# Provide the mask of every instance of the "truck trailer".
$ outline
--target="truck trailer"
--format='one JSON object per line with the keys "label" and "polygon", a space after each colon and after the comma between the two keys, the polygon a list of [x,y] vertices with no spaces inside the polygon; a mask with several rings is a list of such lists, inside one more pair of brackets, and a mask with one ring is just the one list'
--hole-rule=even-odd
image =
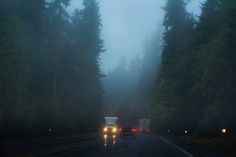
{"label": "truck trailer", "polygon": [[143,119],[139,119],[139,132],[149,132],[150,130],[149,126],[150,120],[151,119],[145,118],[141,118]]}

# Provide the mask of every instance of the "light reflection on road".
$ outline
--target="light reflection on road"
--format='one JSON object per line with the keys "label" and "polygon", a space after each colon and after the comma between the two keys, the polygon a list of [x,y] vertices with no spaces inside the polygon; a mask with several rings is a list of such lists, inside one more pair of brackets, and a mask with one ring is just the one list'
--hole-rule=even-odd
{"label": "light reflection on road", "polygon": [[105,134],[103,138],[104,138],[104,148],[105,148],[110,144],[115,145],[117,142],[117,137],[114,135],[110,137],[109,136]]}

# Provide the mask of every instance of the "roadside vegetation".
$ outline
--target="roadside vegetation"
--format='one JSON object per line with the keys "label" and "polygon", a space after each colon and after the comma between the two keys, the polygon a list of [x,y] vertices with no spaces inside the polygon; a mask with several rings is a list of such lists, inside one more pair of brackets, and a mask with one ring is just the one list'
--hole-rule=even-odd
{"label": "roadside vegetation", "polygon": [[67,8],[70,4],[70,0],[1,0],[0,3],[0,102],[0,131],[2,136],[12,135],[29,136],[33,134],[43,134],[48,135],[63,132],[88,132],[99,126],[102,119],[102,99],[103,91],[101,81],[101,72],[99,68],[100,55],[103,51],[103,42],[100,37],[101,21],[100,23],[99,7],[96,0],[84,0],[82,9],[76,10],[71,14],[68,13]]}
{"label": "roadside vegetation", "polygon": [[164,33],[164,44],[160,69],[154,93],[154,102],[152,106],[152,116],[156,123],[154,127],[160,131],[167,132],[170,130],[176,134],[184,134],[185,130],[192,135],[202,137],[218,137],[222,135],[221,129],[225,129],[225,134],[228,138],[235,137],[236,127],[235,123],[236,115],[235,113],[236,109],[236,86],[235,82],[236,78],[236,18],[236,0],[208,0],[202,4],[202,13],[200,17],[194,17],[186,11],[186,3],[182,0],[168,0],[164,9],[166,13],[163,25],[165,30]]}

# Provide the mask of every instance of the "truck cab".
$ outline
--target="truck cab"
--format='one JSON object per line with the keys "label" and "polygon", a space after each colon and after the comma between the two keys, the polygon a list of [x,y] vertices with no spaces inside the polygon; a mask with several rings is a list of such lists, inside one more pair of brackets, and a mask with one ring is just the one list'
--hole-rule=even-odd
{"label": "truck cab", "polygon": [[104,117],[105,121],[103,128],[103,134],[105,139],[109,137],[116,138],[117,135],[119,130],[118,129],[117,121],[118,117]]}

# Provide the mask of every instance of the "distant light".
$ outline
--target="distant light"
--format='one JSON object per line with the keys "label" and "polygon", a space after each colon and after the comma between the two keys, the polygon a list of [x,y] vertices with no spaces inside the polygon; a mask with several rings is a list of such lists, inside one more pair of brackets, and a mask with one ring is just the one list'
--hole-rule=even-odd
{"label": "distant light", "polygon": [[53,131],[51,130],[53,129],[49,129],[49,132]]}
{"label": "distant light", "polygon": [[226,134],[227,133],[227,129],[223,128],[221,130],[222,134]]}
{"label": "distant light", "polygon": [[186,134],[189,132],[186,130],[183,132]]}
{"label": "distant light", "polygon": [[169,134],[171,132],[169,128],[168,131]]}
{"label": "distant light", "polygon": [[113,135],[113,138],[116,138],[116,135]]}

